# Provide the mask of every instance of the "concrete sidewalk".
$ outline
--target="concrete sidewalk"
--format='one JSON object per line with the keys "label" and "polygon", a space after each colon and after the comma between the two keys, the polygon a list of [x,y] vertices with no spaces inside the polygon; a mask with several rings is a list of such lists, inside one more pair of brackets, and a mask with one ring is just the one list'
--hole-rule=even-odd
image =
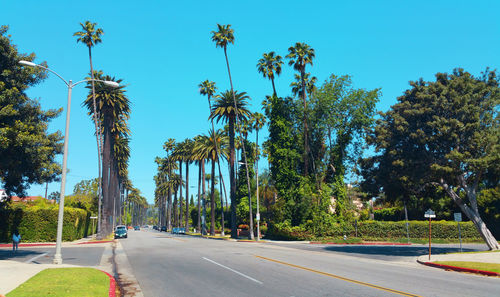
{"label": "concrete sidewalk", "polygon": [[418,257],[418,261],[423,262],[448,261],[456,261],[475,262],[479,262],[500,264],[500,252],[483,252],[479,253],[461,253],[443,254],[439,254],[433,255],[432,253],[430,261],[428,255],[423,255]]}

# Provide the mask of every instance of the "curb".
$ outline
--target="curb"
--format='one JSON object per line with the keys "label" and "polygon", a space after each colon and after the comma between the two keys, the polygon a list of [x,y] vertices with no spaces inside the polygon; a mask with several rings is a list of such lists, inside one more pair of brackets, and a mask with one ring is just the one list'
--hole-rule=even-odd
{"label": "curb", "polygon": [[90,241],[76,243],[79,245],[86,244],[93,244],[106,243],[113,242],[113,240],[102,240],[98,241]]}
{"label": "curb", "polygon": [[110,281],[109,293],[109,297],[116,297],[116,281],[114,277],[108,273],[102,270],[99,271],[101,271],[107,275],[109,277]]}
{"label": "curb", "polygon": [[417,259],[417,263],[424,265],[443,269],[447,270],[451,270],[461,272],[466,272],[484,275],[489,276],[493,276],[500,277],[500,273],[498,273],[490,271],[478,270],[476,269],[466,268],[435,263],[431,262],[424,262]]}
{"label": "curb", "polygon": [[310,244],[320,244],[339,245],[357,245],[376,246],[409,246],[413,244],[409,243],[392,243],[384,242],[376,243],[378,242],[370,243],[339,243],[329,242],[325,243],[319,242],[310,242]]}

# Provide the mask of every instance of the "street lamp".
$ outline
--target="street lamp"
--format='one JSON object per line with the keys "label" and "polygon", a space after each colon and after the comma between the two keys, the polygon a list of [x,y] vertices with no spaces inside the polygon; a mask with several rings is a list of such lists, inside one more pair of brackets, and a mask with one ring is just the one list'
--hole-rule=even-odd
{"label": "street lamp", "polygon": [[[32,62],[22,60],[18,63],[25,66],[38,67],[47,70],[51,72],[61,79],[68,87],[68,95],[67,104],[66,121],[64,141],[63,165],[62,172],[59,207],[58,218],[57,234],[56,243],[56,252],[53,261],[54,264],[62,264],[61,248],[62,236],[63,221],[64,207],[64,201],[66,178],[67,165],[68,143],[68,139],[70,118],[71,98],[72,88],[77,85],[84,82],[91,81],[93,79],[87,79],[74,83],[73,84],[72,80],[67,81],[54,71],[44,66],[36,64]],[[119,86],[117,82],[94,79],[94,81],[102,82],[107,85],[115,88]]]}

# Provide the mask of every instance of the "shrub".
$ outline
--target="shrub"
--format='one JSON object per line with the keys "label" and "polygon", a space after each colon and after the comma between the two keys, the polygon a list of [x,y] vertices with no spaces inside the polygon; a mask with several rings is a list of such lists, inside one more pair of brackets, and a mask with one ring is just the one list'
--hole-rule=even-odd
{"label": "shrub", "polygon": [[[22,237],[22,241],[27,242],[52,242],[56,241],[57,232],[58,208],[56,205],[48,207],[35,206],[27,207],[23,205],[7,207],[0,209],[0,242],[12,242],[12,234],[17,227]],[[64,241],[72,241],[87,236],[91,230],[90,215],[85,210],[72,208],[65,208],[64,217],[62,239]]]}
{"label": "shrub", "polygon": [[394,207],[390,208],[386,208],[374,210],[374,219],[378,221],[398,221],[404,219],[404,212],[403,208],[399,207]]}

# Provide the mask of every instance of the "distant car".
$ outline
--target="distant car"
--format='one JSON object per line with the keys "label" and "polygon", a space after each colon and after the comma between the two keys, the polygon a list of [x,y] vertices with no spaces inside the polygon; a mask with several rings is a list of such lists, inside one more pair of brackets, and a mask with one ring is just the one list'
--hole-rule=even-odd
{"label": "distant car", "polygon": [[132,226],[128,226],[127,229],[133,229],[133,227]]}
{"label": "distant car", "polygon": [[128,236],[127,227],[123,225],[119,225],[115,228],[114,237],[115,239],[120,238],[127,238]]}
{"label": "distant car", "polygon": [[140,229],[140,226],[134,226],[134,230],[137,231],[141,230]]}
{"label": "distant car", "polygon": [[153,226],[153,230],[158,230],[158,226],[154,225],[156,226]]}
{"label": "distant car", "polygon": [[185,228],[181,228],[177,227],[175,228],[173,228],[172,231],[173,234],[185,234]]}
{"label": "distant car", "polygon": [[167,232],[167,227],[166,226],[162,226],[160,232],[163,232],[161,231]]}

